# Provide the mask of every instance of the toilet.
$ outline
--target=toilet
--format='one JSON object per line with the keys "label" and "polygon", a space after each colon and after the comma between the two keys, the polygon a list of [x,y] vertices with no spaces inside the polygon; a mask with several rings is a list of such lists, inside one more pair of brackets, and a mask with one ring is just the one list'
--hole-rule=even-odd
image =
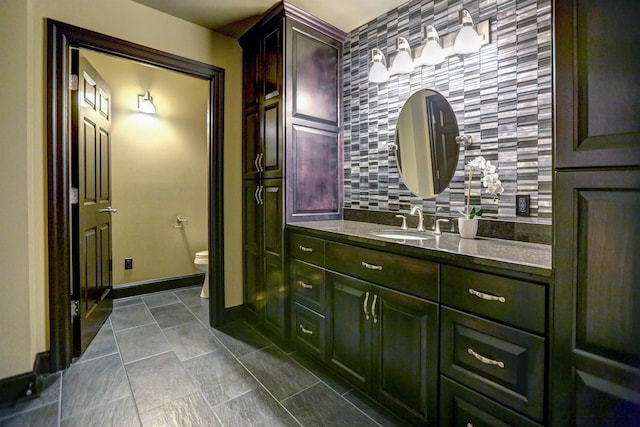
{"label": "toilet", "polygon": [[206,250],[195,253],[194,266],[200,270],[205,272],[205,278],[203,284],[202,290],[200,296],[202,298],[209,298],[209,290],[208,285],[209,281],[208,256],[208,251]]}

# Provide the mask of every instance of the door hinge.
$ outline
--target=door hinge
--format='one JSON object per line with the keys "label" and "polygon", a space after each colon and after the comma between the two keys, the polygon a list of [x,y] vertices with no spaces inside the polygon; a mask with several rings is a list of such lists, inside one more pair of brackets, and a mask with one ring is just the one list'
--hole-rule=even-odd
{"label": "door hinge", "polygon": [[78,188],[72,187],[70,190],[70,203],[73,204],[78,204],[79,200],[79,192]]}
{"label": "door hinge", "polygon": [[78,90],[79,82],[78,75],[74,74],[70,74],[69,77],[69,90],[74,91]]}
{"label": "door hinge", "polygon": [[71,300],[71,317],[72,319],[78,317],[80,313],[79,302],[79,300]]}

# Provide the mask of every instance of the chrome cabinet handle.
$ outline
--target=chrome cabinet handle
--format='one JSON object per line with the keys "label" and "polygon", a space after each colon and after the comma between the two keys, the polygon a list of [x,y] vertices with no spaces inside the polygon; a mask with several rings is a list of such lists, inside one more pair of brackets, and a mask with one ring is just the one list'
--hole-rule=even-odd
{"label": "chrome cabinet handle", "polygon": [[299,325],[301,330],[304,334],[313,335],[313,331],[311,330],[306,329],[303,325]]}
{"label": "chrome cabinet handle", "polygon": [[377,265],[368,263],[364,261],[362,261],[361,264],[368,269],[373,270],[381,270],[384,268],[381,266]]}
{"label": "chrome cabinet handle", "polygon": [[306,247],[301,245],[299,245],[299,249],[304,252],[313,252],[313,248]]}
{"label": "chrome cabinet handle", "polygon": [[483,363],[489,365],[496,365],[501,368],[504,368],[505,364],[501,361],[494,360],[483,356],[479,354],[472,349],[468,347],[468,353],[473,356],[478,360]]}
{"label": "chrome cabinet handle", "polygon": [[254,197],[256,201],[257,204],[260,204],[259,196],[258,195],[260,188],[260,186],[256,186],[256,188],[254,192]]}
{"label": "chrome cabinet handle", "polygon": [[117,209],[115,209],[110,206],[108,207],[103,209],[99,209],[99,211],[97,212],[104,213],[104,212],[111,213],[116,213],[117,211]]}
{"label": "chrome cabinet handle", "polygon": [[263,164],[262,166],[262,161],[264,157],[264,153],[260,153],[258,156],[258,170],[259,172],[263,172],[265,170]]}
{"label": "chrome cabinet handle", "polygon": [[264,204],[264,200],[262,197],[263,192],[264,190],[264,186],[260,185],[259,187],[258,196],[258,204],[262,205]]}
{"label": "chrome cabinet handle", "polygon": [[257,172],[260,172],[260,167],[258,162],[260,157],[260,153],[259,153],[255,155],[257,156],[256,157],[254,161],[254,164]]}
{"label": "chrome cabinet handle", "polygon": [[469,293],[476,296],[477,297],[485,300],[494,301],[498,301],[504,303],[506,302],[506,298],[501,296],[496,296],[481,292],[475,290],[471,288],[469,288]]}
{"label": "chrome cabinet handle", "polygon": [[302,281],[299,281],[298,284],[302,287],[306,289],[313,289],[313,286],[306,283]]}
{"label": "chrome cabinet handle", "polygon": [[369,320],[369,313],[367,308],[369,297],[369,292],[366,292],[365,301],[364,299],[363,307],[363,311],[365,315],[365,319],[368,320]]}
{"label": "chrome cabinet handle", "polygon": [[376,306],[378,295],[376,294],[375,293],[371,308],[371,315],[372,313],[374,323],[377,323],[377,319]]}

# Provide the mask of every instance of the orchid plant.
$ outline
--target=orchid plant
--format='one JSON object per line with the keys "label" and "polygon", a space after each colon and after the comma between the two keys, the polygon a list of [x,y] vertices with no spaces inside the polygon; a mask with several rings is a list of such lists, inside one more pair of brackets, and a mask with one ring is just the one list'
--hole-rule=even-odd
{"label": "orchid plant", "polygon": [[467,219],[471,219],[477,216],[481,216],[483,213],[483,209],[470,208],[471,187],[474,170],[482,171],[483,175],[481,180],[482,186],[486,188],[485,193],[491,194],[495,197],[499,197],[503,193],[504,189],[501,184],[498,173],[496,171],[496,166],[481,156],[479,156],[467,163],[469,171],[469,177],[466,192],[466,205],[465,209],[460,209],[457,211]]}

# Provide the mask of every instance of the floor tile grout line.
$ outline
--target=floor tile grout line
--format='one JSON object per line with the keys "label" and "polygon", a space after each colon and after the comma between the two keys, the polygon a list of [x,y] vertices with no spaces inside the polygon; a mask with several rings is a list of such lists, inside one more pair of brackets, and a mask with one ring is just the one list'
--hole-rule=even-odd
{"label": "floor tile grout line", "polygon": [[[132,400],[135,408],[138,420],[142,427],[142,422],[138,405],[131,383],[131,379],[130,378],[123,359],[118,341],[116,335],[116,333],[113,329],[113,322],[112,325],[112,331],[120,359],[121,364],[127,378],[127,381]],[[112,320],[109,318],[110,322]]]}

